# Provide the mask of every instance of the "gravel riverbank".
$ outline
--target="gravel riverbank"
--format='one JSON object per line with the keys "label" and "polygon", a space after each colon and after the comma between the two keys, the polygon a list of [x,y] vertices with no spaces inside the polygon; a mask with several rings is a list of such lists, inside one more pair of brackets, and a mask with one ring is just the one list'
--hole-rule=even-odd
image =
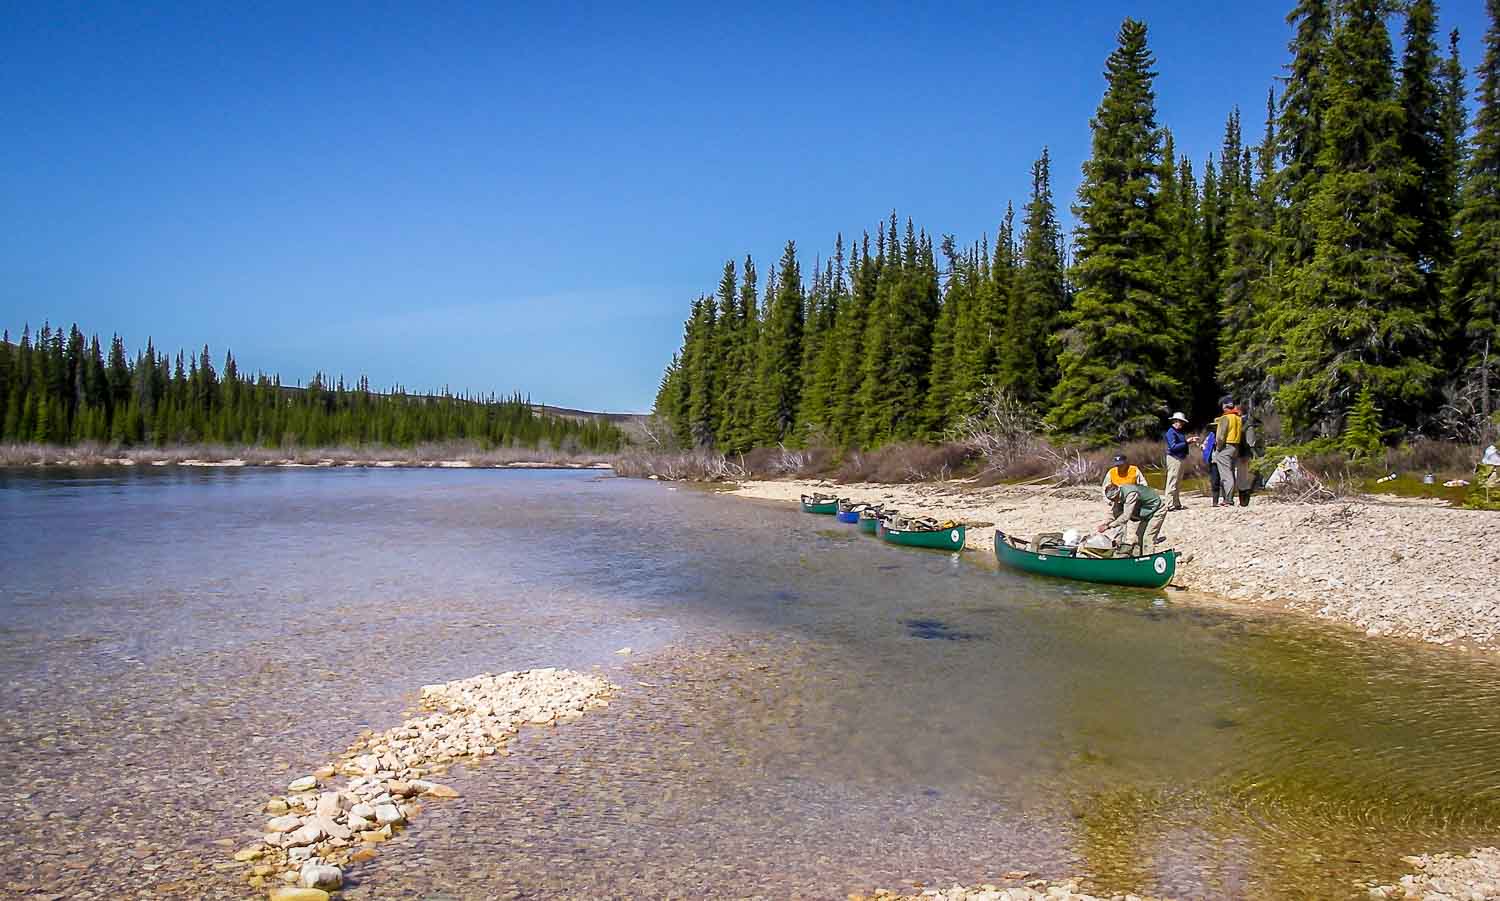
{"label": "gravel riverbank", "polygon": [[[1179,564],[1174,585],[1235,602],[1289,608],[1357,626],[1369,634],[1412,638],[1445,645],[1500,647],[1500,588],[1493,575],[1500,570],[1500,520],[1494,513],[1449,508],[1431,502],[1364,496],[1337,504],[1295,504],[1258,496],[1248,508],[1212,508],[1206,498],[1186,498],[1186,509],[1169,514],[1164,531],[1170,546],[1192,557]],[[1081,488],[1048,490],[1022,486],[974,488],[959,482],[909,485],[837,484],[819,481],[755,481],[740,484],[733,493],[745,497],[794,502],[801,493],[834,493],[858,502],[878,502],[905,512],[986,525],[969,529],[968,550],[992,553],[994,526],[1015,534],[1090,528],[1106,518],[1108,510],[1096,490]]]}

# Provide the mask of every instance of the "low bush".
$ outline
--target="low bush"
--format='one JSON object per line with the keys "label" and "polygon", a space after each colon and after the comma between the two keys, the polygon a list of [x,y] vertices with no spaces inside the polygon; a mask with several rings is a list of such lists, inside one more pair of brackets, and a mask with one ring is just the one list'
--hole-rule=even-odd
{"label": "low bush", "polygon": [[849,453],[833,475],[838,482],[906,483],[953,478],[972,468],[976,455],[972,447],[958,443],[928,444],[916,442],[901,442],[884,446],[873,451]]}

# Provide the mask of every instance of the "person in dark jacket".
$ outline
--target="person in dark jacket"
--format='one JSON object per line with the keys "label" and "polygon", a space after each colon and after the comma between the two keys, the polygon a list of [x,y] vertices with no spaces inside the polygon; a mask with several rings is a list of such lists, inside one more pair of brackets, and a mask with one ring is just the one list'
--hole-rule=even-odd
{"label": "person in dark jacket", "polygon": [[1165,461],[1166,480],[1165,493],[1168,503],[1167,510],[1172,511],[1183,509],[1179,493],[1182,469],[1191,445],[1198,441],[1197,436],[1186,436],[1183,431],[1187,424],[1184,414],[1179,412],[1172,414],[1170,426],[1165,435],[1166,452]]}

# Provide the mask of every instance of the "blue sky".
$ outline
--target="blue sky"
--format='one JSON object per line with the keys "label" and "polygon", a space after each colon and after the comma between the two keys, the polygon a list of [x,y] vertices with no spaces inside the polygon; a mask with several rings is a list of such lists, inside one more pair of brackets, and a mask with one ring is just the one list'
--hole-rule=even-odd
{"label": "blue sky", "polygon": [[[0,210],[7,227],[0,243],[0,324],[13,330],[48,319],[171,349],[208,342],[218,360],[229,346],[243,366],[305,381],[316,369],[419,389],[523,391],[552,404],[611,410],[646,410],[692,298],[715,288],[724,259],[752,254],[764,272],[790,237],[809,260],[896,210],[933,232],[969,241],[994,231],[1008,201],[1025,202],[1031,161],[1049,144],[1060,207],[1071,202],[1103,83],[1101,69],[1125,14],[1147,20],[1158,63],[1158,115],[1196,161],[1217,148],[1228,109],[1243,107],[1248,138],[1258,139],[1265,94],[1286,58],[1288,1],[1214,4],[1210,13],[1179,2],[1056,2],[1048,4],[703,5],[213,4],[6,3],[0,38]],[[1448,0],[1440,27],[1462,29],[1465,66],[1479,62],[1483,0]]]}

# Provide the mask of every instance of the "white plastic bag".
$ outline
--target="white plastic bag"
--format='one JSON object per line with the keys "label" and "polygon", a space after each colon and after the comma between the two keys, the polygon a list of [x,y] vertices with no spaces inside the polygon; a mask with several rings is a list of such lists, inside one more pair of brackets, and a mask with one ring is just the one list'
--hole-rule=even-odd
{"label": "white plastic bag", "polygon": [[1306,478],[1305,473],[1301,470],[1299,460],[1294,454],[1283,458],[1266,482],[1267,487],[1274,487],[1285,482],[1288,483],[1300,481]]}

